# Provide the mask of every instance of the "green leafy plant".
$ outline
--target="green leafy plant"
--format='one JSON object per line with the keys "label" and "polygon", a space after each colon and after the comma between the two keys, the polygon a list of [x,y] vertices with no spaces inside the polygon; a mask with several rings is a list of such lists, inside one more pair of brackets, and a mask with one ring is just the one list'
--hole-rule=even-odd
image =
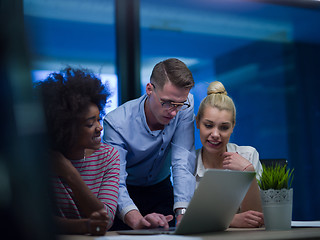
{"label": "green leafy plant", "polygon": [[279,190],[285,188],[290,190],[293,179],[293,173],[294,169],[290,170],[289,168],[288,170],[286,165],[282,166],[278,164],[277,164],[270,166],[262,165],[263,169],[263,170],[262,174],[258,183],[261,190],[265,190],[272,189]]}

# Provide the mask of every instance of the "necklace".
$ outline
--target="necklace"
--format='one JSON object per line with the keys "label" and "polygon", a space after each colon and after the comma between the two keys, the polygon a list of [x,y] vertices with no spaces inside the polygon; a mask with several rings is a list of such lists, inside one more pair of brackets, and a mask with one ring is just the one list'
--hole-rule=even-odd
{"label": "necklace", "polygon": [[86,159],[86,149],[84,149],[84,154],[83,161],[81,165],[80,170],[81,171]]}

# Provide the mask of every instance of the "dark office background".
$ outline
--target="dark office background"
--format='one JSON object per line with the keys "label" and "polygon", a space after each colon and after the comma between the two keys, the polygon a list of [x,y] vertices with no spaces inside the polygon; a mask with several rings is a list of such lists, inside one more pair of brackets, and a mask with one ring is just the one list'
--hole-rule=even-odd
{"label": "dark office background", "polygon": [[[320,2],[308,0],[277,1],[213,0],[139,0],[46,0],[24,0],[24,24],[29,70],[59,70],[67,64],[91,68],[98,73],[113,74],[118,77],[120,104],[143,93],[154,63],[170,57],[176,57],[184,61],[193,73],[197,85],[191,90],[195,97],[195,114],[201,100],[206,94],[206,89],[209,83],[219,79],[224,85],[237,106],[237,124],[231,141],[240,145],[252,145],[259,151],[261,159],[270,158],[287,158],[290,167],[295,169],[293,186],[294,190],[293,220],[320,220],[320,178],[318,172],[320,168],[320,97],[319,92],[320,70]],[[196,129],[196,147],[200,148],[199,134]],[[23,81],[32,81],[27,77]]]}
{"label": "dark office background", "polygon": [[1,115],[0,121],[1,131],[0,160],[0,217],[2,221],[0,228],[2,239],[24,239],[28,240],[55,239],[54,233],[55,229],[52,219],[52,197],[49,185],[49,162],[45,160],[45,144],[47,138],[40,105],[32,96],[32,81],[30,73],[30,60],[25,39],[23,5],[23,1],[1,0],[0,5],[0,75],[0,93]]}

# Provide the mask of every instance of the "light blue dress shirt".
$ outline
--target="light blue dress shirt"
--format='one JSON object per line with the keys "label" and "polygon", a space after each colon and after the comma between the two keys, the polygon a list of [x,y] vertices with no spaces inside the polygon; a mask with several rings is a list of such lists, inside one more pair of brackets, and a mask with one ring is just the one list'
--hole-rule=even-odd
{"label": "light blue dress shirt", "polygon": [[142,186],[149,186],[160,182],[167,178],[170,174],[170,166],[172,166],[172,171],[174,194],[174,209],[187,206],[192,197],[195,186],[195,179],[194,175],[196,162],[194,143],[194,103],[193,94],[188,95],[191,107],[178,113],[163,130],[151,131],[147,125],[144,108],[144,104],[147,97],[146,94],[139,98],[125,103],[109,113],[104,118],[104,129],[103,142],[112,145],[119,151],[120,157],[120,184],[119,189],[118,212],[122,221],[126,213],[134,209],[138,209],[129,196],[126,186],[126,182],[131,185]]}

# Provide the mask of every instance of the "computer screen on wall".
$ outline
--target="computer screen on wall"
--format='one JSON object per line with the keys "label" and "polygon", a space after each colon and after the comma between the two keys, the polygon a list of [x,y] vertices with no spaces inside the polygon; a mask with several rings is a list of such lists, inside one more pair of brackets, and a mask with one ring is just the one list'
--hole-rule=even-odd
{"label": "computer screen on wall", "polygon": [[[111,95],[107,100],[107,102],[105,108],[105,114],[115,109],[118,105],[118,93],[117,76],[114,74],[97,74],[97,75],[101,80],[102,82],[108,86],[111,93]],[[50,73],[55,72],[51,70],[34,70],[31,73],[33,82],[39,81],[42,81],[46,79]]]}

